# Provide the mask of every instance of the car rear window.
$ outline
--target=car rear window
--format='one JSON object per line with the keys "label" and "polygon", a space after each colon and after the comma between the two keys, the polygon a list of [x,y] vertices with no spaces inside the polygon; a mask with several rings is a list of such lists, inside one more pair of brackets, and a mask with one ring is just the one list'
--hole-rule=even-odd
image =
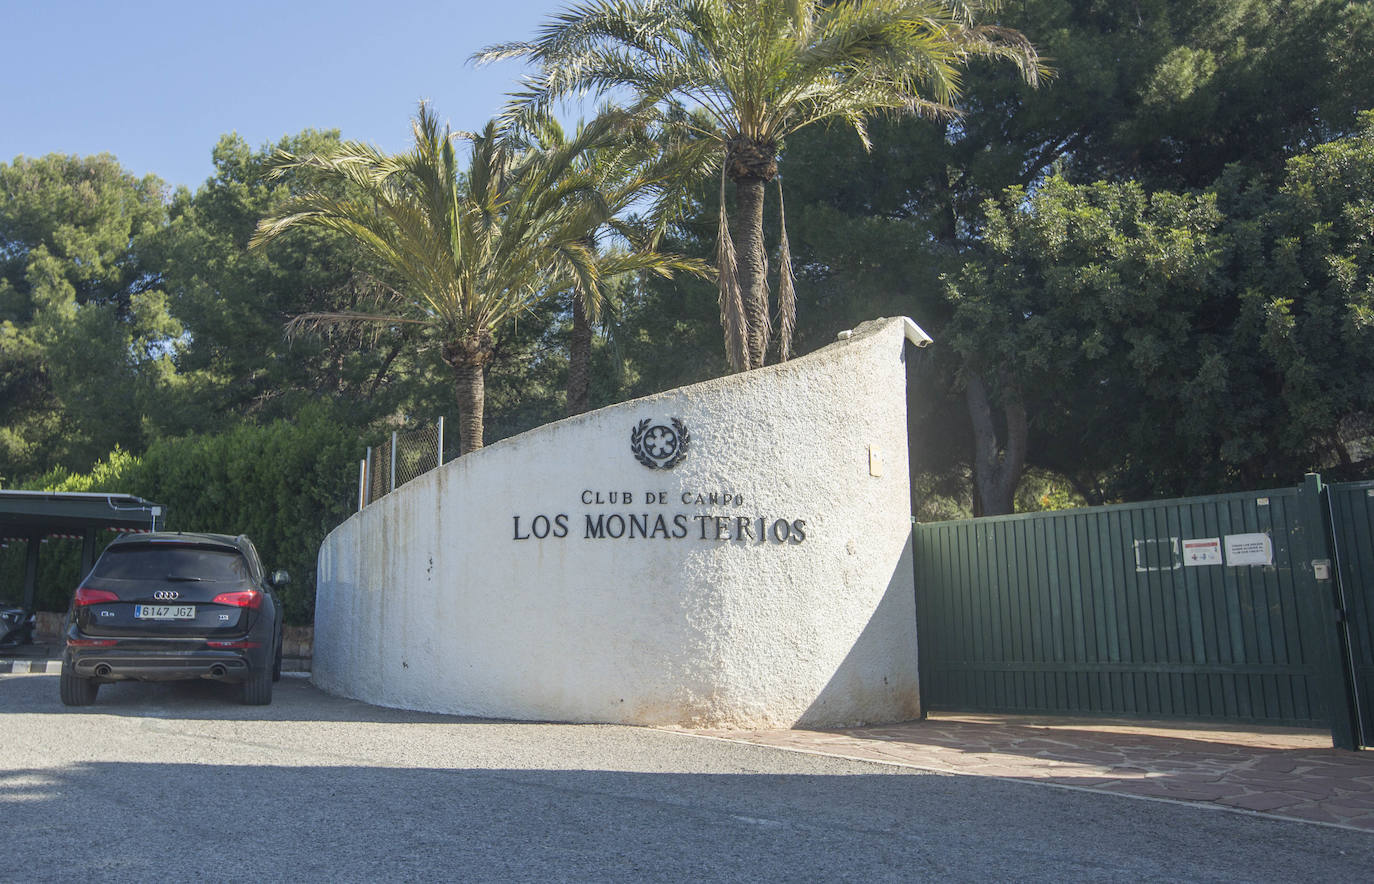
{"label": "car rear window", "polygon": [[93,576],[108,579],[198,579],[211,582],[237,582],[250,579],[249,567],[243,556],[237,551],[185,546],[131,546],[107,550],[95,567]]}

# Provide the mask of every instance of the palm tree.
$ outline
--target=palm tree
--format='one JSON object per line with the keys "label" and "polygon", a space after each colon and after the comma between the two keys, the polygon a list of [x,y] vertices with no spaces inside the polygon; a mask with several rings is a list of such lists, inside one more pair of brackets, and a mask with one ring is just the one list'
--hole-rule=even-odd
{"label": "palm tree", "polygon": [[[705,276],[709,269],[702,262],[657,250],[657,243],[669,223],[676,218],[684,201],[682,185],[707,169],[711,159],[705,144],[696,139],[685,142],[669,133],[647,129],[637,114],[606,107],[600,115],[620,114],[623,122],[615,137],[581,151],[566,174],[583,178],[594,190],[604,209],[604,221],[585,235],[584,246],[596,260],[601,280],[639,271],[669,276],[677,270]],[[566,391],[566,413],[571,416],[589,409],[593,324],[599,321],[605,298],[573,280],[571,306],[572,323]],[[569,140],[560,123],[546,116],[530,127],[527,146],[549,151],[565,148]],[[645,211],[644,220],[635,223],[622,217],[631,207]],[[579,126],[576,137],[582,137],[585,127]],[[607,247],[606,240],[615,239],[617,244]]]}
{"label": "palm tree", "polygon": [[[599,291],[600,268],[585,244],[585,233],[604,221],[604,208],[583,177],[566,174],[582,150],[607,138],[618,126],[612,116],[596,122],[555,150],[528,151],[506,141],[492,122],[481,133],[456,135],[422,103],[413,125],[415,142],[411,151],[392,156],[352,141],[325,155],[296,156],[282,151],[272,159],[276,174],[304,168],[323,181],[345,184],[345,197],[314,190],[293,197],[273,215],[261,220],[249,245],[257,248],[296,226],[313,226],[342,232],[379,262],[390,274],[389,298],[378,310],[306,314],[293,318],[290,330],[342,325],[394,329],[406,327],[435,348],[453,371],[459,412],[460,452],[465,454],[483,446],[484,371],[494,354],[497,329],[572,279],[591,292]],[[461,175],[453,143],[461,136],[471,143],[469,166]]]}
{"label": "palm tree", "polygon": [[[868,148],[867,119],[880,112],[949,115],[960,92],[960,70],[975,58],[1007,59],[1032,83],[1045,71],[1034,49],[1020,32],[979,22],[1001,4],[998,0],[590,0],[548,20],[536,40],[491,46],[474,56],[480,62],[523,57],[539,66],[511,107],[510,117],[544,113],[553,102],[569,96],[629,89],[662,116],[716,143],[722,193],[717,263],[727,354],[737,371],[763,365],[771,330],[763,213],[765,185],[777,178],[782,139],[811,123],[839,118],[853,127]],[[779,352],[784,360],[790,352],[796,310],[784,222],[779,271]],[[735,187],[735,234],[741,243],[737,263],[723,196],[727,178]]]}

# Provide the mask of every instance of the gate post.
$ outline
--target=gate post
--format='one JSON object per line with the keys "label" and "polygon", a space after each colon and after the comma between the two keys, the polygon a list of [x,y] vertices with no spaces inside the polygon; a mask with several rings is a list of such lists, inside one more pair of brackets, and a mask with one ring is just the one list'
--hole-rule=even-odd
{"label": "gate post", "polygon": [[1294,578],[1304,586],[1302,596],[1310,600],[1308,609],[1321,634],[1317,638],[1320,671],[1318,677],[1326,703],[1334,747],[1355,751],[1358,725],[1351,699],[1352,685],[1348,682],[1340,641],[1344,613],[1339,604],[1333,581],[1333,554],[1325,488],[1318,473],[1308,473],[1300,490],[1300,517],[1305,545]]}

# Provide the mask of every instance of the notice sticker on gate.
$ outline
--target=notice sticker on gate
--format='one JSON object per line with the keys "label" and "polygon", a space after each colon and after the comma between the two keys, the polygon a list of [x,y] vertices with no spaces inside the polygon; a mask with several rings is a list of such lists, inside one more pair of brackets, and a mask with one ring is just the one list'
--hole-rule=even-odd
{"label": "notice sticker on gate", "polygon": [[1267,566],[1273,564],[1272,542],[1268,534],[1262,533],[1227,535],[1225,541],[1226,561],[1229,566],[1241,566],[1254,565]]}
{"label": "notice sticker on gate", "polygon": [[1209,565],[1222,565],[1223,561],[1220,538],[1200,538],[1182,540],[1183,562],[1185,567]]}

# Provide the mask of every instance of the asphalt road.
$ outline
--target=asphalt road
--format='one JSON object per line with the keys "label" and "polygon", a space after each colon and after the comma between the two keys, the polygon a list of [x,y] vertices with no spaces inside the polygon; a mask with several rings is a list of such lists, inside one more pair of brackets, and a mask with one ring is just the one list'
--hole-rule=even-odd
{"label": "asphalt road", "polygon": [[241,707],[229,688],[208,683],[106,686],[89,711],[61,707],[56,675],[0,675],[0,812],[4,819],[2,881],[418,880],[1233,880],[1248,881],[1367,880],[1374,863],[1374,835],[1187,806],[969,777],[920,772],[639,728],[496,722],[383,709],[322,694],[300,677],[283,680],[270,707]]}

